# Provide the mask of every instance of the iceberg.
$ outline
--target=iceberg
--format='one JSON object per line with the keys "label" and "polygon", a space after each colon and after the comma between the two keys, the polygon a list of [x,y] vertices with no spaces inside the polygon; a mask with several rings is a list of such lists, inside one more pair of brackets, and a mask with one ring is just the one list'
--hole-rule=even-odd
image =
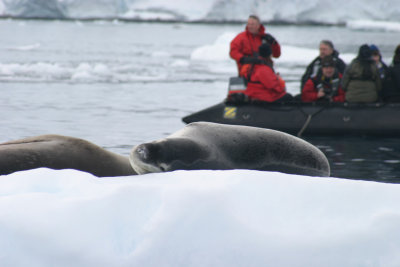
{"label": "iceberg", "polygon": [[357,30],[374,31],[379,31],[396,32],[400,32],[400,22],[394,22],[380,21],[360,20],[349,20],[351,21],[347,21],[346,26],[351,29]]}

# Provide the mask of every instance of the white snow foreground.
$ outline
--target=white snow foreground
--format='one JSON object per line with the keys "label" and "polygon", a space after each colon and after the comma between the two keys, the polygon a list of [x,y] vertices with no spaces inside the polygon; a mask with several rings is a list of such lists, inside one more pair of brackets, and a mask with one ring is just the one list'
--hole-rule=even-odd
{"label": "white snow foreground", "polygon": [[2,267],[15,266],[189,266],[368,266],[400,266],[400,185],[332,178],[323,178],[244,170],[222,171],[185,171],[137,176],[98,179],[87,173],[71,170],[56,171],[43,168],[0,177],[0,262]]}

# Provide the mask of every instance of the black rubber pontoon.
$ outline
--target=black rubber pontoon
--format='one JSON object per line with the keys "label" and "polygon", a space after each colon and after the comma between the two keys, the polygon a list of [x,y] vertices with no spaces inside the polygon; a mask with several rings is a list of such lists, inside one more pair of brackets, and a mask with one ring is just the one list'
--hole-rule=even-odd
{"label": "black rubber pontoon", "polygon": [[274,129],[296,135],[363,135],[386,136],[395,136],[400,137],[400,103],[378,103],[364,104],[342,103],[310,103],[294,102],[285,104],[279,103],[235,104],[229,104],[221,103],[192,114],[187,116],[182,119],[185,123],[189,123],[199,121],[206,121],[226,124],[243,125]]}

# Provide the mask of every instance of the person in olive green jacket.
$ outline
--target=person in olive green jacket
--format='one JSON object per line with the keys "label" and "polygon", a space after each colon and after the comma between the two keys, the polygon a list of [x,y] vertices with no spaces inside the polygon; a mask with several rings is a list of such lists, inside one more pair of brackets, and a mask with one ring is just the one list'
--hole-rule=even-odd
{"label": "person in olive green jacket", "polygon": [[345,98],[347,102],[363,102],[365,103],[378,101],[378,93],[381,89],[381,82],[378,68],[377,67],[372,58],[372,52],[370,48],[367,44],[363,44],[359,49],[358,55],[345,70],[342,80],[342,87],[345,91]]}

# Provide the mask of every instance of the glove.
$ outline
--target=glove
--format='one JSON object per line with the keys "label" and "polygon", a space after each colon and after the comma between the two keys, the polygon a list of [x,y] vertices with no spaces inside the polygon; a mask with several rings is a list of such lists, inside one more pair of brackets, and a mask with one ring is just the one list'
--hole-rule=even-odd
{"label": "glove", "polygon": [[266,41],[267,43],[271,45],[277,42],[275,38],[271,35],[269,34],[265,34],[262,39]]}
{"label": "glove", "polygon": [[259,64],[261,63],[261,59],[260,59],[256,57],[251,57],[245,56],[243,57],[238,61],[242,64]]}

